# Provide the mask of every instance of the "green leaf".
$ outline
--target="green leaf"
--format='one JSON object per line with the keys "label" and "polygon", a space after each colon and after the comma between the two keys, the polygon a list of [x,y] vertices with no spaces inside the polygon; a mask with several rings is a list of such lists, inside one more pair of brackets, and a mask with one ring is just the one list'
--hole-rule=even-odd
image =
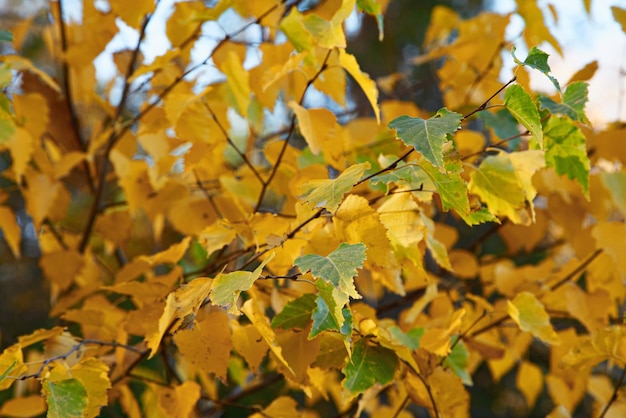
{"label": "green leaf", "polygon": [[273,254],[264,260],[253,272],[243,271],[237,271],[225,274],[219,273],[211,285],[210,296],[212,304],[227,307],[227,312],[235,314],[240,314],[236,304],[237,300],[242,291],[248,290],[258,278],[266,264],[273,258]]}
{"label": "green leaf", "polygon": [[552,83],[555,87],[558,92],[561,93],[561,89],[559,83],[554,77],[550,75],[551,70],[547,62],[549,55],[543,51],[533,46],[524,62],[521,62],[514,56],[515,48],[514,46],[512,50],[512,55],[516,64],[521,65],[527,66],[538,70],[544,74]]}
{"label": "green leaf", "polygon": [[393,351],[386,348],[368,343],[367,339],[363,338],[355,344],[351,359],[342,370],[345,376],[343,385],[352,394],[361,393],[372,386],[377,383],[384,385],[392,381],[399,361]]}
{"label": "green leaf", "polygon": [[5,42],[12,42],[13,40],[13,34],[9,31],[1,30],[0,28],[0,41]]}
{"label": "green leaf", "polygon": [[567,87],[562,99],[562,103],[557,103],[550,98],[545,96],[540,96],[539,98],[542,108],[549,110],[551,114],[557,114],[564,115],[575,121],[583,122],[584,123],[588,121],[584,111],[585,105],[588,100],[588,83],[582,81],[578,81],[571,84]]}
{"label": "green leaf", "polygon": [[[467,368],[469,357],[469,352],[463,341],[459,341],[454,346],[454,347],[443,363],[445,367],[450,368],[462,381],[464,385],[471,386],[473,383],[471,377],[467,370]],[[454,344],[458,337],[454,337],[452,343]]]}
{"label": "green leaf", "polygon": [[549,167],[554,167],[558,174],[565,174],[569,178],[577,181],[581,187],[586,198],[589,199],[589,176],[590,164],[586,150],[586,142],[585,137],[578,127],[575,126],[571,120],[565,118],[551,117],[547,122],[544,131],[546,139],[546,165]]}
{"label": "green leaf", "polygon": [[[486,111],[480,112],[476,115],[484,122],[486,126],[492,129],[497,137],[501,139],[505,139],[510,138],[519,134],[518,123],[508,110],[505,108],[494,112]],[[516,148],[520,139],[516,139],[507,142],[510,148]]]}
{"label": "green leaf", "polygon": [[461,215],[469,215],[470,210],[467,185],[460,174],[462,171],[462,164],[460,160],[454,160],[446,159],[445,164],[445,171],[433,166],[427,159],[423,159],[417,163],[431,179],[440,196],[443,210],[446,211],[452,209]]}
{"label": "green leaf", "polygon": [[507,216],[514,221],[519,221],[519,216],[517,210],[525,207],[525,193],[516,175],[514,167],[512,163],[506,154],[492,155],[485,158],[476,171],[472,172],[470,176],[469,191],[479,196],[483,202],[487,204],[489,211],[496,215],[503,215]]}
{"label": "green leaf", "polygon": [[[374,177],[369,181],[373,184],[377,184],[382,183],[387,184],[392,182],[401,185],[405,185],[411,188],[418,188],[423,185],[427,189],[431,182],[425,171],[414,164],[408,164],[401,161],[396,166],[396,168]],[[387,167],[399,157],[392,155],[379,156],[380,165],[383,167]]]}
{"label": "green leaf", "polygon": [[389,127],[396,130],[397,136],[407,145],[412,146],[431,162],[435,167],[441,167],[444,165],[443,152],[444,143],[448,140],[448,136],[453,134],[460,126],[462,115],[446,110],[448,109],[442,108],[432,117],[426,120],[419,118],[413,118],[406,116],[401,116],[393,120],[389,123]]}
{"label": "green leaf", "polygon": [[507,88],[505,95],[505,106],[519,123],[523,125],[534,137],[541,148],[543,148],[543,135],[540,117],[537,107],[531,97],[521,86],[515,84]]}
{"label": "green leaf", "polygon": [[43,384],[43,391],[46,397],[46,401],[48,405],[47,417],[52,418],[57,418],[82,417],[87,404],[87,392],[85,387],[78,379],[72,378],[56,382],[45,381]]}
{"label": "green leaf", "polygon": [[329,180],[325,179],[321,180],[313,180],[304,184],[300,188],[301,194],[299,198],[317,208],[324,208],[330,212],[335,212],[339,206],[345,194],[350,191],[359,180],[370,165],[369,163],[362,163],[351,166],[335,179]]}
{"label": "green leaf", "polygon": [[366,249],[365,245],[361,243],[355,244],[349,244],[343,243],[327,257],[311,254],[299,257],[295,260],[295,264],[299,267],[302,272],[310,271],[315,278],[320,278],[333,284],[335,288],[349,296],[357,299],[361,297],[356,290],[353,280],[357,273],[356,269],[361,268],[365,259],[365,253]]}
{"label": "green leaf", "polygon": [[406,333],[404,333],[397,325],[393,325],[388,330],[390,334],[395,340],[399,342],[403,345],[412,350],[417,349],[419,345],[417,340],[413,338]]}
{"label": "green leaf", "polygon": [[308,338],[313,339],[323,331],[327,330],[336,331],[349,336],[352,328],[351,317],[351,312],[347,309],[343,308],[349,300],[348,296],[337,289],[330,283],[323,280],[317,280],[315,285],[319,292],[316,302],[316,307],[312,313],[313,324]]}
{"label": "green leaf", "polygon": [[316,295],[309,293],[287,303],[281,312],[274,317],[271,322],[271,327],[275,329],[278,328],[286,329],[293,328],[305,328],[311,319],[312,314],[317,305],[316,302]]}

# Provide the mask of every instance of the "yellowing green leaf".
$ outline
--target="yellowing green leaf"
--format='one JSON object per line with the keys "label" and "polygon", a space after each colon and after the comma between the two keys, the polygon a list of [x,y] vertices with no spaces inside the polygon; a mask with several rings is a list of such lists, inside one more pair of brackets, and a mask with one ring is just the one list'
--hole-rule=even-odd
{"label": "yellowing green leaf", "polygon": [[107,390],[111,388],[111,384],[108,375],[109,367],[97,358],[89,358],[79,362],[71,367],[70,375],[78,379],[82,384],[86,391],[87,399],[87,403],[82,416],[84,417],[91,418],[99,416],[100,408],[108,404]]}
{"label": "yellowing green leaf", "polygon": [[537,107],[530,95],[518,84],[513,84],[506,89],[504,105],[520,124],[522,124],[533,136],[540,148],[543,148],[543,134],[541,122]]}
{"label": "yellowing green leaf", "polygon": [[378,90],[374,81],[365,73],[361,72],[360,68],[354,56],[348,53],[343,49],[339,49],[339,58],[340,64],[352,77],[362,89],[372,108],[376,117],[377,122],[380,122],[380,110],[378,104]]}
{"label": "yellowing green leaf", "polygon": [[419,152],[431,163],[437,167],[442,167],[444,163],[443,148],[445,143],[449,140],[449,136],[453,134],[460,126],[462,115],[447,110],[444,108],[438,111],[434,116],[426,120],[419,118],[413,118],[406,116],[401,116],[393,120],[389,123],[389,127],[396,130],[397,136],[406,144],[413,147]]}
{"label": "yellowing green leaf", "polygon": [[[319,292],[316,301],[316,306],[312,314],[313,323],[309,335],[310,340],[314,338],[324,331],[329,330],[338,332],[345,337],[349,337],[352,330],[352,318],[350,310],[344,307],[347,303],[349,299],[347,295],[336,288],[329,282],[322,280],[316,280],[315,285]],[[347,349],[349,352],[349,345],[347,339],[343,339]]]}
{"label": "yellowing green leaf", "polygon": [[461,176],[462,168],[460,161],[448,160],[444,160],[444,170],[440,169],[426,159],[421,159],[418,163],[419,167],[430,177],[437,190],[441,199],[443,211],[453,209],[467,221],[470,210],[467,185]]}
{"label": "yellowing green leaf", "polygon": [[83,384],[77,378],[71,378],[56,382],[52,381],[44,381],[42,390],[46,398],[48,405],[48,411],[47,416],[51,418],[83,417],[87,403],[87,392]]}
{"label": "yellowing green leaf", "polygon": [[516,223],[520,223],[520,216],[516,211],[525,207],[525,202],[526,198],[524,190],[516,174],[514,166],[507,154],[500,154],[495,156],[489,156],[485,158],[476,171],[472,172],[470,176],[469,191],[479,196],[493,214],[506,216]]}
{"label": "yellowing green leaf", "polygon": [[302,272],[312,271],[311,272],[315,278],[320,278],[331,283],[339,290],[349,296],[355,298],[361,297],[356,290],[353,280],[357,273],[356,269],[361,268],[365,259],[366,246],[360,243],[352,245],[343,243],[340,246],[326,257],[313,254],[304,255],[296,259],[295,262]]}
{"label": "yellowing green leaf", "polygon": [[369,163],[362,163],[351,166],[335,179],[329,180],[312,180],[300,186],[300,190],[301,194],[299,198],[316,208],[324,208],[330,212],[335,212],[343,200],[343,196],[350,191],[363,175],[364,171],[370,167]]}
{"label": "yellowing green leaf", "polygon": [[543,341],[550,344],[555,345],[560,344],[560,339],[550,323],[550,318],[541,302],[537,299],[535,295],[525,291],[518,294],[512,301],[508,301],[507,311],[513,320],[517,323],[521,330],[529,332]]}
{"label": "yellowing green leaf", "polygon": [[227,307],[227,312],[235,314],[240,314],[239,310],[236,305],[238,299],[241,292],[249,289],[258,278],[262,272],[265,266],[274,257],[270,254],[253,272],[243,271],[237,271],[230,273],[221,273],[214,279],[211,287],[210,296],[212,304]]}
{"label": "yellowing green leaf", "polygon": [[584,122],[582,123],[588,122],[585,112],[585,106],[588,100],[588,83],[581,81],[570,83],[566,89],[563,95],[561,103],[557,103],[548,97],[544,96],[540,96],[539,98],[542,108],[548,109],[551,114],[557,114],[564,115],[575,121]]}
{"label": "yellowing green leaf", "polygon": [[345,376],[342,386],[347,389],[350,394],[354,394],[361,393],[372,386],[377,383],[384,385],[392,381],[399,361],[393,351],[370,342],[366,338],[362,338],[355,344],[351,359],[346,364],[342,371]]}
{"label": "yellowing green leaf", "polygon": [[544,131],[545,137],[546,157],[546,165],[549,167],[554,167],[558,174],[565,174],[568,178],[576,180],[582,189],[583,193],[588,200],[589,198],[589,176],[590,164],[586,149],[586,141],[585,137],[578,127],[575,126],[572,121],[566,118],[553,116],[547,122]]}

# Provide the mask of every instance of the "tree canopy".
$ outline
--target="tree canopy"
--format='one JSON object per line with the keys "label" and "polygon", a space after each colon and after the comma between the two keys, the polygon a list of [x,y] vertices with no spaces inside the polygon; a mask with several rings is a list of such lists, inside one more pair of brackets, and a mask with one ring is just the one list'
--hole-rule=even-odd
{"label": "tree canopy", "polygon": [[[82,1],[78,10],[73,2],[58,0],[22,14],[0,36],[4,54],[0,58],[0,218],[5,263],[31,259],[46,279],[52,321],[15,338],[0,351],[0,416],[191,416],[320,417],[325,416],[456,417],[483,416],[616,417],[625,416],[626,334],[624,311],[626,267],[625,129],[617,122],[601,130],[587,117],[588,88],[598,64],[592,62],[564,81],[553,76],[545,46],[562,53],[536,1],[517,0],[515,13],[505,15],[478,9],[466,14],[442,4],[428,4],[428,26],[423,34],[401,35],[420,40],[412,54],[392,55],[371,70],[393,72],[374,76],[365,72],[368,56],[347,30],[366,26],[383,43],[394,14],[392,0]],[[426,73],[435,81],[436,96],[421,100],[413,93]],[[548,78],[552,91],[534,91],[530,84],[530,73]],[[514,14],[526,24],[515,40],[506,37]],[[612,6],[613,18],[626,29],[626,10]],[[516,63],[510,72],[502,66],[508,56]],[[479,392],[487,386],[494,395],[488,400]]]}

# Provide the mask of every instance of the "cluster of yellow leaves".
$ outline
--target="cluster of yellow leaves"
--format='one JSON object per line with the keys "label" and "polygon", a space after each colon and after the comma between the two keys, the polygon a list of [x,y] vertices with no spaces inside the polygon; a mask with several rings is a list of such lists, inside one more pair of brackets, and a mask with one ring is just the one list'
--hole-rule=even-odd
{"label": "cluster of yellow leaves", "polygon": [[[62,84],[19,55],[2,57],[0,87],[10,86],[14,71],[21,73],[21,89],[0,108],[0,149],[10,154],[11,167],[2,173],[20,192],[40,241],[40,266],[50,284],[55,305],[50,314],[74,325],[75,337],[58,327],[24,336],[0,354],[0,389],[8,390],[16,378],[33,378],[39,382],[15,389],[15,397],[1,406],[0,414],[97,416],[101,407],[115,401],[128,416],[192,416],[197,402],[212,402],[212,410],[227,408],[248,392],[266,391],[262,407],[250,407],[260,416],[317,416],[318,406],[330,402],[342,413],[355,409],[376,416],[405,414],[408,401],[434,415],[469,417],[471,375],[485,362],[495,382],[514,370],[518,389],[531,411],[545,387],[554,405],[552,416],[569,416],[588,392],[600,409],[611,402],[608,376],[591,374],[599,362],[625,367],[626,339],[617,312],[624,299],[626,216],[624,155],[619,129],[598,133],[581,122],[551,115],[543,128],[539,112],[558,111],[565,105],[539,109],[531,95],[524,66],[502,100],[510,115],[487,112],[484,132],[468,130],[461,112],[477,110],[501,89],[501,53],[509,17],[486,12],[465,20],[448,8],[435,6],[425,42],[426,54],[413,62],[442,61],[437,71],[446,108],[429,119],[409,101],[379,101],[378,87],[348,51],[344,23],[355,9],[376,16],[380,28],[387,1],[326,0],[306,11],[289,2],[224,0],[209,8],[201,1],[175,2],[165,30],[171,48],[148,63],[139,50],[157,7],[153,1],[129,2],[111,0],[106,11],[86,1],[79,22],[60,20],[60,7],[52,6],[56,24],[45,29],[46,46],[67,77]],[[99,89],[94,62],[118,33],[122,21],[140,35],[138,45],[114,53],[117,73]],[[519,0],[517,12],[527,24],[523,37],[529,45],[545,41],[561,49],[546,27],[537,3]],[[0,227],[13,254],[19,258],[21,231],[7,191],[0,190]],[[341,121],[326,103],[349,107],[348,79],[361,89],[373,116]],[[499,241],[460,236],[462,220],[470,226],[493,220]],[[209,48],[203,40],[206,27],[217,22],[229,30]],[[549,345],[550,364],[538,365],[529,360],[533,344]],[[489,154],[488,145],[500,145],[528,134],[518,130],[518,122],[533,138]],[[576,321],[580,329],[554,327],[560,318]],[[585,155],[572,169],[566,149]],[[561,133],[564,125],[579,142],[572,144]],[[524,253],[533,253],[533,263],[513,260]],[[593,74],[582,70],[572,81],[586,80]],[[263,387],[285,379],[284,390]],[[305,400],[297,402],[288,391],[302,391]],[[573,104],[584,117],[584,97]],[[587,162],[585,140],[596,152]],[[398,305],[381,302],[392,294]],[[43,353],[30,348],[45,341]],[[324,103],[308,98],[323,94]]]}

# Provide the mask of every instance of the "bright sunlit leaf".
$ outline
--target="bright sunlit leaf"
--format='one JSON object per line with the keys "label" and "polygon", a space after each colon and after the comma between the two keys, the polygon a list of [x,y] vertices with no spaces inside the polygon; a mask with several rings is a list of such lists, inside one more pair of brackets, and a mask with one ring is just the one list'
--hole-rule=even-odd
{"label": "bright sunlit leaf", "polygon": [[550,318],[541,302],[537,299],[535,295],[529,292],[521,292],[511,301],[507,301],[507,311],[513,320],[517,323],[521,330],[529,332],[543,341],[550,344],[560,344],[560,339],[554,330],[550,322]]}

